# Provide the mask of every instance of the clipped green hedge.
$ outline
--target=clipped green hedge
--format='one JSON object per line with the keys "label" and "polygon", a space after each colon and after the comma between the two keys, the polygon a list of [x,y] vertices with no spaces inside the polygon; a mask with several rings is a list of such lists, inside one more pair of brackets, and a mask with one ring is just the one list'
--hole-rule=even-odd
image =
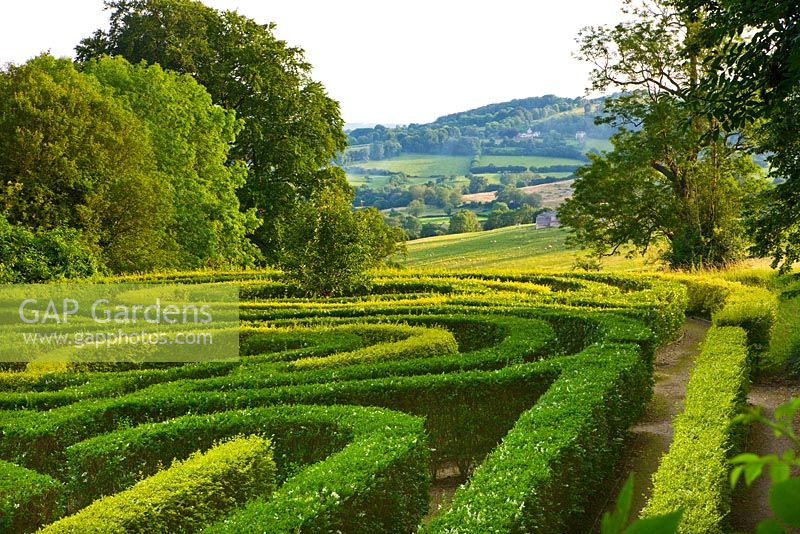
{"label": "clipped green hedge", "polygon": [[686,309],[686,315],[709,319],[724,306],[730,294],[742,287],[738,284],[715,277],[704,275],[672,274],[661,275],[661,278],[681,283],[687,288],[688,303]]}
{"label": "clipped green hedge", "polygon": [[130,393],[154,384],[191,379],[201,379],[225,375],[239,365],[235,362],[204,362],[163,369],[147,369],[112,372],[70,372],[48,373],[41,375],[26,373],[1,373],[0,378],[0,410],[28,409],[37,410],[44,410],[62,406],[82,400]]}
{"label": "clipped green hedge", "polygon": [[715,324],[721,326],[740,326],[746,330],[751,351],[758,352],[764,351],[768,347],[772,331],[777,315],[777,297],[766,288],[747,286],[734,282],[710,276],[676,275],[661,275],[665,279],[677,281],[685,285],[688,291],[688,303],[686,314],[712,319]]}
{"label": "clipped green hedge", "polygon": [[759,353],[764,351],[768,348],[772,332],[777,315],[777,297],[767,289],[755,287],[744,287],[731,294],[722,309],[713,315],[714,324],[720,326],[739,326],[747,332],[747,342],[751,351]]}
{"label": "clipped green hedge", "polygon": [[707,534],[726,531],[725,521],[730,509],[730,487],[728,481],[729,466],[728,458],[739,444],[741,430],[731,427],[731,422],[745,404],[749,379],[747,337],[743,329],[736,327],[715,327],[709,330],[687,386],[684,411],[675,418],[673,443],[654,474],[652,496],[642,513],[643,517],[657,516],[683,508],[684,512],[680,525],[680,533]]}
{"label": "clipped green hedge", "polygon": [[232,509],[252,499],[269,495],[274,489],[275,468],[269,441],[256,435],[235,439],[221,444],[204,453],[196,453],[184,461],[175,462],[171,467],[143,480],[128,490],[100,499],[81,511],[49,525],[41,531],[48,534],[86,532],[139,532],[143,533],[196,531],[208,523],[223,516]]}
{"label": "clipped green hedge", "polygon": [[40,526],[53,520],[60,513],[62,490],[61,483],[48,476],[4,461],[0,461],[0,532],[26,533],[37,530]]}
{"label": "clipped green hedge", "polygon": [[350,352],[345,352],[322,357],[309,357],[296,360],[291,364],[294,369],[301,370],[343,366],[358,363],[362,364],[394,359],[422,358],[432,356],[438,356],[458,353],[458,346],[452,334],[446,330],[435,328],[418,329],[417,334],[405,339],[388,343],[382,343]]}
{"label": "clipped green hedge", "polygon": [[[439,357],[392,361],[305,372],[284,372],[285,363],[244,368],[224,377],[159,384],[115,399],[87,400],[44,413],[34,412],[9,412],[0,415],[0,425],[4,430],[0,443],[5,458],[23,462],[28,467],[56,475],[63,464],[63,452],[66,447],[101,433],[112,431],[120,424],[128,425],[177,417],[188,412],[205,413],[272,404],[352,404],[382,406],[426,417],[437,463],[448,459],[466,467],[486,454],[508,430],[521,412],[533,405],[555,377],[553,368],[548,366],[506,367],[512,364],[538,360],[542,350],[554,343],[553,327],[579,351],[585,340],[635,342],[643,347],[642,357],[649,363],[654,346],[653,336],[648,329],[632,319],[605,312],[592,313],[571,309],[531,310],[530,315],[546,320],[509,317],[494,319],[510,325],[508,335],[498,345],[470,353]],[[425,317],[418,319],[436,323],[445,319]]]}
{"label": "clipped green hedge", "polygon": [[[9,395],[24,394],[27,408],[54,408],[47,412],[0,412],[0,456],[67,480],[75,491],[75,508],[97,496],[130,487],[136,476],[153,473],[157,465],[208,447],[222,428],[224,435],[253,432],[273,439],[282,487],[271,498],[256,500],[210,528],[214,531],[413,532],[425,510],[427,469],[441,462],[456,462],[466,473],[494,448],[439,525],[446,531],[481,532],[493,529],[563,531],[577,528],[584,504],[613,468],[625,430],[641,411],[650,394],[652,351],[671,337],[682,320],[688,293],[685,286],[648,277],[589,275],[460,276],[400,274],[375,281],[376,292],[331,299],[254,300],[242,304],[242,363],[213,373],[160,380],[151,369],[127,376],[115,392],[115,373],[86,373],[86,381],[61,388],[19,383]],[[321,420],[296,428],[277,417],[236,414],[288,410],[292,404],[379,406],[421,416],[430,438],[405,440],[415,432],[402,431],[382,445],[350,432],[341,417],[329,425]],[[289,296],[295,290],[275,277],[245,274],[244,295],[254,298]],[[21,407],[21,397],[8,398],[4,407]],[[216,275],[201,272],[185,281],[204,280]],[[292,450],[289,441],[303,444]]]}
{"label": "clipped green hedge", "polygon": [[[104,495],[110,495],[128,488],[143,477],[153,475],[164,465],[187,458],[194,452],[209,450],[217,441],[240,435],[256,434],[269,438],[277,468],[277,479],[282,481],[305,465],[320,461],[349,444],[357,430],[364,426],[362,419],[376,418],[367,409],[311,406],[281,406],[277,407],[233,411],[203,415],[188,415],[158,423],[150,423],[99,435],[66,448],[66,464],[63,476],[68,488],[68,509],[72,511],[79,509]],[[386,416],[387,424],[392,420]]]}
{"label": "clipped green hedge", "polygon": [[636,345],[607,344],[588,347],[583,353],[547,362],[560,367],[560,376],[532,409],[525,412],[499,445],[475,471],[469,483],[456,492],[452,507],[436,518],[424,531],[435,533],[572,532],[579,528],[585,504],[610,473],[618,459],[627,429],[642,413],[651,392],[651,368]]}
{"label": "clipped green hedge", "polygon": [[253,533],[344,532],[351,534],[372,534],[380,532],[413,532],[427,510],[428,500],[430,453],[421,419],[386,410],[343,407],[326,409],[353,432],[353,441],[342,450],[303,470],[287,480],[271,498],[256,500],[203,532]]}
{"label": "clipped green hedge", "polygon": [[[285,372],[286,363],[242,368],[236,373],[224,377],[159,384],[115,399],[86,400],[46,412],[0,412],[0,449],[4,458],[21,460],[27,466],[55,475],[63,464],[63,452],[66,447],[93,436],[116,429],[119,424],[128,425],[177,417],[188,412],[205,413],[272,404],[331,404],[340,403],[383,406],[425,416],[439,457],[467,463],[484,455],[511,426],[519,413],[532,405],[553,379],[553,372],[532,370],[507,371],[500,374],[480,373],[478,369],[498,369],[512,363],[521,363],[538,353],[553,340],[553,332],[544,321],[510,318],[513,332],[496,346],[467,354],[356,365],[330,370]],[[496,403],[497,397],[507,398],[508,402]],[[476,369],[462,374],[453,371]]]}
{"label": "clipped green hedge", "polygon": [[[154,473],[159,466],[190,455],[191,451],[207,449],[216,439],[241,433],[254,433],[269,437],[273,444],[279,481],[287,480],[268,502],[276,500],[279,519],[250,524],[266,532],[278,532],[280,525],[315,525],[322,521],[345,532],[354,531],[346,526],[355,521],[367,528],[370,524],[415,526],[426,511],[430,454],[422,419],[388,410],[347,406],[280,406],[215,414],[185,416],[160,423],[148,424],[99,436],[70,447],[67,454],[71,484],[71,507],[79,507],[103,493],[115,493],[132,485],[136,478]],[[327,495],[334,493],[341,497],[338,501],[318,502],[319,493]]]}

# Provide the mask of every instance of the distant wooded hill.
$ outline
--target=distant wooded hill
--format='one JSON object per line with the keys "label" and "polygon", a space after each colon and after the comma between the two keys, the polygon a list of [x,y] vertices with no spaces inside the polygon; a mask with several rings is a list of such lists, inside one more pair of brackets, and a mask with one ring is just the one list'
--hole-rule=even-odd
{"label": "distant wooded hill", "polygon": [[528,155],[585,159],[585,153],[592,148],[592,140],[607,140],[613,132],[611,126],[594,124],[594,118],[602,113],[603,99],[568,98],[547,95],[492,104],[462,112],[443,116],[429,124],[413,124],[391,128],[380,125],[370,128],[357,128],[348,132],[349,149],[340,157],[340,164],[350,165],[365,161],[386,159],[405,153],[481,156],[479,155]]}

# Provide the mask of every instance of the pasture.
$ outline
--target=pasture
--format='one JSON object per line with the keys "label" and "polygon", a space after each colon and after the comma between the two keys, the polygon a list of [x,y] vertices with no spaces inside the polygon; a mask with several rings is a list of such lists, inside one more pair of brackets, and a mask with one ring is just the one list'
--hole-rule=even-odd
{"label": "pasture", "polygon": [[[529,167],[544,167],[560,165],[582,165],[586,163],[582,160],[567,158],[539,156],[529,156],[525,155],[519,156],[513,155],[509,156],[503,155],[481,155],[480,165],[486,165],[507,166],[512,165]],[[544,173],[549,176],[551,173]]]}
{"label": "pasture", "polygon": [[[406,259],[400,259],[401,263],[410,267],[425,269],[476,270],[498,273],[538,270],[568,270],[574,265],[576,257],[586,256],[581,251],[566,248],[567,229],[559,228],[537,230],[534,225],[520,225],[475,233],[440,236],[414,240],[407,243],[408,253]],[[627,271],[641,271],[651,269],[655,266],[655,258],[614,256],[603,260],[604,269],[612,272]]]}
{"label": "pasture", "polygon": [[399,156],[382,160],[362,162],[355,163],[354,165],[365,168],[383,169],[394,172],[402,172],[410,176],[428,177],[435,176],[463,176],[469,172],[471,156],[456,156],[407,153]]}

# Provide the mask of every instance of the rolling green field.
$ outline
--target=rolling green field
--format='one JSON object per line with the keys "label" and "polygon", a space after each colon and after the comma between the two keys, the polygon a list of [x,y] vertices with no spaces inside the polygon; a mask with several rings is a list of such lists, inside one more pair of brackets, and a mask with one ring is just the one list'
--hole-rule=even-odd
{"label": "rolling green field", "polygon": [[485,155],[481,157],[480,165],[491,165],[493,164],[498,166],[517,165],[528,167],[534,166],[537,167],[542,167],[558,165],[581,165],[586,162],[576,159],[539,156],[516,156],[494,155]]}
{"label": "rolling green field", "polygon": [[408,175],[427,177],[441,175],[463,175],[469,172],[471,157],[467,156],[456,156],[421,154],[404,154],[397,157],[377,161],[359,162],[354,164],[354,166],[383,169],[395,172],[402,172]]}
{"label": "rolling green field", "polygon": [[[524,225],[476,233],[440,236],[416,240],[408,242],[408,257],[400,262],[407,266],[416,268],[467,271],[518,271],[541,270],[569,270],[581,251],[565,247],[567,231],[563,229],[546,229],[536,230],[534,225]],[[602,269],[610,271],[637,271],[653,269],[653,265],[640,256],[630,259],[620,256],[604,259]]]}
{"label": "rolling green field", "polygon": [[610,151],[612,148],[611,142],[606,139],[602,139],[588,138],[588,137],[584,139],[585,146],[587,150],[596,149],[600,151]]}

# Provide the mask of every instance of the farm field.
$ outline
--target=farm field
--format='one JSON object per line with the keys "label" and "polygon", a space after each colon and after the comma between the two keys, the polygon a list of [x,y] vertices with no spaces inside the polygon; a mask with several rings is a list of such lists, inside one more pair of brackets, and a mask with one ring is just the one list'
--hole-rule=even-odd
{"label": "farm field", "polygon": [[[522,225],[475,233],[438,236],[407,242],[408,255],[401,263],[410,267],[428,269],[465,270],[476,270],[494,272],[541,270],[569,270],[580,252],[565,246],[567,230],[561,228],[536,230],[535,225]],[[611,272],[652,270],[655,266],[641,257],[629,259],[622,256],[603,259],[603,268]]]}
{"label": "farm field", "polygon": [[[16,367],[0,374],[0,484],[4,484],[3,521],[14,532],[29,532],[44,524],[44,533],[118,530],[244,532],[340,531],[350,533],[401,532],[509,532],[538,529],[553,532],[586,531],[596,515],[592,497],[611,475],[624,450],[622,437],[643,412],[651,391],[652,351],[675,336],[686,312],[718,314],[721,330],[713,339],[746,353],[744,331],[733,324],[755,325],[738,306],[723,316],[726,294],[763,301],[763,295],[734,282],[702,277],[665,279],[644,275],[546,273],[521,275],[452,274],[405,271],[375,273],[371,289],[336,298],[307,298],[277,272],[208,272],[121,277],[109,281],[196,284],[236,284],[240,294],[240,360],[159,366],[128,364],[124,370],[86,364],[58,369]],[[430,510],[429,498],[442,486],[451,487],[453,478],[462,484],[440,509]],[[564,233],[541,231],[556,246]],[[719,394],[738,395],[736,382]],[[694,481],[685,475],[682,483],[689,492]],[[571,480],[569,493],[562,490],[565,478]],[[665,507],[660,496],[650,507]]]}
{"label": "farm field", "polygon": [[[547,208],[556,208],[562,204],[564,200],[572,194],[572,185],[575,180],[564,180],[557,182],[523,187],[522,190],[527,193],[536,193],[542,196],[541,206]],[[498,194],[493,191],[462,195],[462,202],[492,203]]]}
{"label": "farm field", "polygon": [[587,151],[593,149],[600,151],[611,151],[612,147],[611,143],[608,139],[604,139],[588,138],[588,137],[584,139],[584,143]]}
{"label": "farm field", "polygon": [[407,153],[396,157],[375,161],[359,162],[355,165],[360,167],[382,169],[394,172],[402,172],[410,176],[428,177],[433,176],[463,176],[469,172],[471,157],[467,156],[454,156]]}
{"label": "farm field", "polygon": [[529,167],[543,167],[561,165],[582,165],[586,162],[578,159],[538,156],[526,156],[486,155],[482,155],[480,161],[480,166],[489,165],[504,166],[515,165]]}

